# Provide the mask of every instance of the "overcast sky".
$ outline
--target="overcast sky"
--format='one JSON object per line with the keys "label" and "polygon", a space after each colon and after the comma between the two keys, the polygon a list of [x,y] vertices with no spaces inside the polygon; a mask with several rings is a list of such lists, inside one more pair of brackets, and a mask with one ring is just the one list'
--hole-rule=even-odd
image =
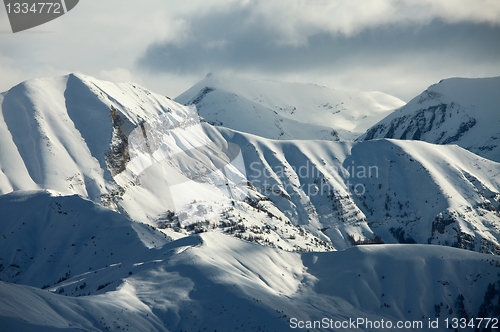
{"label": "overcast sky", "polygon": [[283,81],[315,83],[338,89],[383,91],[407,101],[443,78],[500,76],[500,0],[276,0],[254,1],[219,0],[168,1],[162,0],[82,0],[71,12],[47,24],[16,34],[11,33],[5,7],[0,7],[0,92],[26,79],[78,72],[115,82],[128,81],[139,83],[153,91],[175,97],[211,72]]}

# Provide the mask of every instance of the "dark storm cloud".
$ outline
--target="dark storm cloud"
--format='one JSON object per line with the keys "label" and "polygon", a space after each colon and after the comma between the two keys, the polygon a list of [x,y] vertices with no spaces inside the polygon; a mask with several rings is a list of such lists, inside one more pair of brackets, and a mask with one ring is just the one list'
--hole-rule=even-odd
{"label": "dark storm cloud", "polygon": [[261,18],[257,17],[246,7],[230,13],[211,13],[190,21],[190,38],[181,42],[173,43],[155,43],[150,45],[138,61],[141,67],[157,72],[164,72],[180,74],[194,74],[214,70],[223,70],[272,73],[299,73],[303,71],[316,71],[331,70],[342,66],[346,63],[357,63],[379,65],[388,62],[401,62],[404,67],[405,59],[410,60],[415,57],[424,56],[429,60],[429,67],[446,66],[459,63],[476,62],[498,63],[500,59],[499,27],[480,23],[460,23],[448,24],[436,18],[428,24],[416,23],[393,23],[367,28],[358,33],[349,36],[325,31],[316,31],[307,36],[305,42],[299,44],[283,43],[281,32],[273,29],[274,24],[270,24]]}

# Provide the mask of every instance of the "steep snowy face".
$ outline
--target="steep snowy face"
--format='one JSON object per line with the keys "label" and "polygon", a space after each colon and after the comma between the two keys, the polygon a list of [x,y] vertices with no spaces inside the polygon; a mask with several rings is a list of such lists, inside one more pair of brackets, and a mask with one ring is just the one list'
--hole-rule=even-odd
{"label": "steep snowy face", "polygon": [[[500,164],[485,159],[456,146],[441,146],[417,141],[377,140],[355,145],[350,156],[345,160],[344,165],[377,165],[378,174],[370,178],[366,177],[356,178],[356,182],[363,183],[364,194],[354,196],[356,203],[365,214],[372,230],[383,238],[402,243],[424,243],[450,246],[499,255],[500,251]],[[362,175],[354,166],[353,171]]]}
{"label": "steep snowy face", "polygon": [[474,153],[494,161],[500,162],[500,94],[500,77],[474,79],[456,78],[446,79],[431,86],[420,95],[411,100],[408,104],[391,114],[370,128],[358,140],[369,140],[379,138],[390,138],[410,140],[420,140],[437,144],[456,144]]}
{"label": "steep snowy face", "polygon": [[196,104],[201,116],[210,124],[225,127],[271,139],[316,139],[336,141],[341,140],[352,140],[372,125],[399,107],[403,106],[404,102],[392,96],[379,92],[360,92],[335,90],[325,87],[311,84],[287,83],[230,77],[209,74],[208,76],[179,96],[175,100],[185,105]]}

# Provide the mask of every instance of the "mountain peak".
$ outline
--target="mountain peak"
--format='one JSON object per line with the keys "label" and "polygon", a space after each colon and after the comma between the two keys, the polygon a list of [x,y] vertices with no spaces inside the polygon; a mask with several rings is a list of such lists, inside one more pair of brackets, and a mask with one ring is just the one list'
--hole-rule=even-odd
{"label": "mountain peak", "polygon": [[273,139],[297,139],[352,140],[373,124],[397,108],[403,106],[404,102],[396,98],[380,92],[361,92],[336,90],[312,84],[280,82],[239,77],[206,75],[206,77],[175,99],[184,105],[195,104],[201,116],[212,124]]}
{"label": "mountain peak", "polygon": [[500,162],[500,113],[497,108],[500,103],[500,77],[491,77],[489,78],[452,78],[442,80],[438,83],[432,85],[421,94],[413,99],[406,105],[388,116],[367,130],[360,140],[365,140],[379,138],[389,138],[421,140],[437,144],[456,144],[490,160]]}

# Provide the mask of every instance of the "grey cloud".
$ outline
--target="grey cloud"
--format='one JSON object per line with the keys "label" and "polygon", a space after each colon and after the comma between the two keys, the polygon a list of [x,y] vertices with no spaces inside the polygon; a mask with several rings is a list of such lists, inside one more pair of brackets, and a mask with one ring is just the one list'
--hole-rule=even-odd
{"label": "grey cloud", "polygon": [[455,62],[500,62],[500,44],[497,39],[500,34],[500,27],[485,24],[465,23],[447,24],[437,19],[426,25],[408,24],[393,24],[366,29],[355,35],[348,37],[343,35],[326,32],[317,32],[309,36],[306,44],[297,46],[280,43],[280,32],[273,29],[274,24],[270,24],[261,18],[253,15],[248,7],[244,7],[230,13],[212,13],[202,17],[198,17],[191,22],[191,38],[182,43],[157,43],[150,45],[138,61],[139,66],[155,72],[164,72],[180,74],[195,74],[212,70],[223,70],[274,73],[299,73],[303,71],[317,71],[342,65],[346,62],[358,61],[379,64],[388,61],[404,61],[404,57],[414,57],[415,55],[438,56],[440,63],[432,63],[433,66],[440,65],[447,66],[446,57],[452,57]]}

